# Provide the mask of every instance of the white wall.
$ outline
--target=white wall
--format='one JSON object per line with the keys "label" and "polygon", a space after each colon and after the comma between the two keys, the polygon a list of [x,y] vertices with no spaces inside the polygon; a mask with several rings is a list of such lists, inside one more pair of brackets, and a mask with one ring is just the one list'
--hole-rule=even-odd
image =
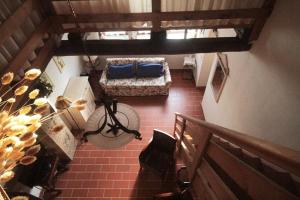
{"label": "white wall", "polygon": [[195,70],[194,71],[194,76],[196,87],[205,87],[207,83],[209,76],[212,64],[213,58],[214,60],[214,54],[216,53],[204,53],[206,54],[201,53],[197,53],[196,55],[195,53],[196,62],[197,66]]}
{"label": "white wall", "polygon": [[46,73],[49,77],[53,83],[54,85],[53,91],[48,98],[51,103],[55,103],[56,99],[56,97],[63,94],[68,82],[70,77],[77,76],[79,76],[82,71],[82,62],[81,57],[77,56],[64,56],[66,57],[61,57],[64,61],[65,65],[66,65],[62,72],[62,73],[59,71],[52,58],[45,70]]}
{"label": "white wall", "polygon": [[212,72],[205,92],[202,104],[206,120],[220,125],[232,129],[268,140],[272,142],[300,150],[300,47],[300,1],[296,0],[284,1],[286,0],[278,0],[271,16],[268,20],[258,40],[254,44],[252,48],[249,52],[236,52],[228,53],[228,61],[230,73],[218,103],[215,102],[210,84]]}
{"label": "white wall", "polygon": [[[205,87],[208,81],[209,76],[211,69],[215,53],[199,53],[195,54],[195,55],[197,67],[193,70],[196,87]],[[220,32],[220,30],[225,31],[231,33],[229,34],[223,35],[223,37],[235,37],[236,35],[234,29],[219,29]],[[216,37],[216,34],[210,29],[206,29],[204,32],[203,37]]]}
{"label": "white wall", "polygon": [[105,63],[105,59],[109,57],[165,57],[167,62],[168,62],[170,69],[182,69],[183,67],[184,57],[188,55],[186,54],[179,54],[175,55],[141,55],[123,56],[117,56],[119,55],[111,56],[99,56],[101,59],[101,67],[104,67]]}

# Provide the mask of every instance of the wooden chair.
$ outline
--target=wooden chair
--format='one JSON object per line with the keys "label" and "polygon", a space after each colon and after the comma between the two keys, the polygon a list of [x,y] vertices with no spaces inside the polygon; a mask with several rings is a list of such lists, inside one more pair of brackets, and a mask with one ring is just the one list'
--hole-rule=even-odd
{"label": "wooden chair", "polygon": [[188,189],[186,189],[180,192],[174,192],[164,193],[156,195],[155,195],[153,199],[156,200],[193,200],[192,196],[190,194]]}
{"label": "wooden chair", "polygon": [[148,145],[148,146],[144,148],[140,154],[139,159],[141,169],[144,168],[152,169],[155,172],[160,175],[160,177],[164,178],[167,172],[171,166],[175,163],[174,154],[176,146],[176,141],[174,137],[166,133],[159,130],[154,129],[154,131],[152,139]]}
{"label": "wooden chair", "polygon": [[156,200],[191,200],[193,199],[190,193],[191,185],[191,184],[188,180],[188,176],[187,172],[188,168],[185,166],[183,167],[181,167],[177,172],[176,176],[176,180],[178,188],[178,191],[176,192],[172,192],[162,193],[155,195],[153,199]]}

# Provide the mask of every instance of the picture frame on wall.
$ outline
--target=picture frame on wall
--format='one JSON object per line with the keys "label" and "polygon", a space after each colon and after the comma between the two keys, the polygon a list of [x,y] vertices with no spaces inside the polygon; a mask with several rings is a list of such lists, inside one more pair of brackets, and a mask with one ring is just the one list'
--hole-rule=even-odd
{"label": "picture frame on wall", "polygon": [[53,59],[55,63],[55,65],[56,65],[60,72],[61,73],[62,73],[65,67],[65,64],[62,58],[58,56],[54,56]]}
{"label": "picture frame on wall", "polygon": [[218,103],[226,81],[229,74],[229,70],[228,63],[227,55],[223,53],[217,53],[217,60],[215,70],[213,74],[213,76],[211,80],[211,85],[216,102]]}

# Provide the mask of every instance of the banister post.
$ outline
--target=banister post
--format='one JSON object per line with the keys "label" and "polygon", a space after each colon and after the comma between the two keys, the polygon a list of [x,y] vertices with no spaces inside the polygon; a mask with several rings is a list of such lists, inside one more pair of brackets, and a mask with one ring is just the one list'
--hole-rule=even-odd
{"label": "banister post", "polygon": [[192,163],[190,172],[189,177],[190,182],[192,182],[194,179],[197,169],[200,164],[207,147],[212,136],[211,132],[209,132],[206,128],[205,131],[203,133],[199,133],[202,134],[200,138],[199,136],[199,142],[196,148],[196,151],[194,155],[193,161]]}
{"label": "banister post", "polygon": [[[181,117],[183,121],[181,122],[183,123],[181,129],[180,133],[178,133],[179,135],[179,140],[177,142],[178,147],[179,145],[178,149],[178,152],[180,152],[181,148],[181,143],[183,139],[186,126],[186,119],[182,117]],[[175,113],[175,118],[174,129],[174,133],[173,134],[175,138],[176,126],[178,119],[178,115],[179,114]]]}
{"label": "banister post", "polygon": [[181,149],[181,143],[183,139],[186,126],[186,119],[183,118],[183,124],[182,129],[180,134],[179,143],[179,147],[178,151],[182,150]]}

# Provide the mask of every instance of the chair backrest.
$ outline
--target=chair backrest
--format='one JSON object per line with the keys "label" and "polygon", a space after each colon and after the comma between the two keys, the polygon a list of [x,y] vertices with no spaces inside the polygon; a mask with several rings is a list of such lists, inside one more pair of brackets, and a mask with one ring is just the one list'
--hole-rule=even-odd
{"label": "chair backrest", "polygon": [[155,129],[154,128],[153,138],[151,142],[151,146],[152,144],[154,148],[159,149],[159,150],[169,154],[171,154],[175,151],[176,143],[176,139],[172,136],[162,131]]}

